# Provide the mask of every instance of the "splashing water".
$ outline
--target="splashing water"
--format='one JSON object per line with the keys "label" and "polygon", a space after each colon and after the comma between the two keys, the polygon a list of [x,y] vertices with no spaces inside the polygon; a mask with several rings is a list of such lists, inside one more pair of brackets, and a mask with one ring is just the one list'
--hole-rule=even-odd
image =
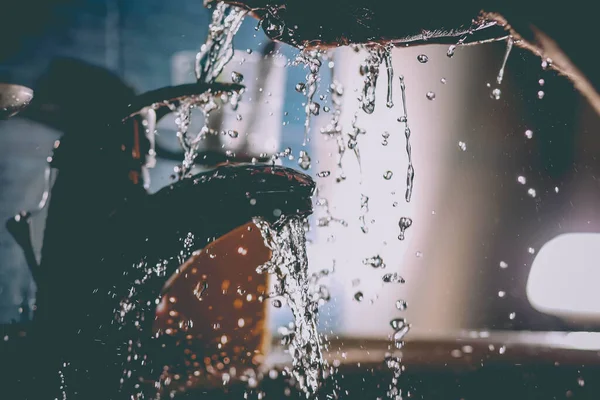
{"label": "splashing water", "polygon": [[397,283],[404,284],[405,282],[404,278],[403,278],[397,273],[387,273],[382,277],[382,281],[385,283]]}
{"label": "splashing water", "polygon": [[507,41],[506,48],[503,60],[502,65],[500,69],[496,80],[498,84],[501,84],[503,80],[506,64],[511,52],[513,45],[514,41],[512,37],[508,37]]}
{"label": "splashing water", "polygon": [[[386,58],[386,66],[390,65],[388,71],[391,71],[391,53],[388,47],[377,46],[368,49],[368,54],[360,69],[361,75],[364,75],[364,84],[361,98],[360,99],[360,105],[364,112],[371,115],[375,110],[376,92],[376,86],[379,75],[379,67]],[[388,94],[388,101],[391,96],[391,92],[389,89]]]}
{"label": "splashing water", "polygon": [[228,5],[224,3],[218,3],[215,7],[212,16],[212,20],[209,26],[209,34],[206,42],[202,46],[200,51],[196,56],[195,74],[198,81],[204,83],[210,83],[214,82],[234,55],[233,44],[233,39],[240,27],[247,12],[239,8]]}
{"label": "splashing water", "polygon": [[402,372],[401,360],[398,356],[387,355],[385,361],[386,366],[392,371],[393,375],[392,380],[387,393],[387,397],[392,400],[402,400],[402,395],[401,391],[397,386],[399,378]]}
{"label": "splashing water", "polygon": [[386,68],[387,74],[387,97],[386,106],[391,109],[394,105],[393,100],[393,80],[394,74],[392,62],[392,52],[391,54],[392,46],[388,44],[385,49],[383,56]]}
{"label": "splashing water", "polygon": [[307,152],[305,151],[300,151],[298,159],[298,165],[304,170],[308,170],[311,166],[311,159]]}
{"label": "splashing water", "polygon": [[[212,84],[222,72],[226,65],[232,58],[234,53],[233,46],[233,39],[240,27],[247,12],[238,8],[220,2],[214,9],[207,39],[196,56],[195,72],[198,83]],[[180,180],[190,172],[197,154],[200,143],[210,132],[208,125],[209,113],[219,108],[219,104],[212,91],[205,91],[204,93],[187,97],[175,103],[168,104],[171,110],[176,113],[177,136],[181,147],[184,151],[184,159],[181,166],[176,169]],[[193,108],[199,108],[204,115],[204,125],[198,134],[189,138],[188,133]],[[231,104],[235,107],[239,98],[239,93],[234,93],[230,98],[226,95],[221,96],[223,101],[231,100]],[[233,81],[241,82],[243,76],[234,72],[232,76]]]}
{"label": "splashing water", "polygon": [[369,197],[363,194],[361,194],[360,213],[361,213],[359,219],[361,225],[361,229],[364,234],[368,233],[368,227],[366,223],[366,218],[368,214],[369,210]]}
{"label": "splashing water", "polygon": [[341,122],[340,124],[341,114],[342,98],[344,91],[343,86],[333,78],[333,82],[330,86],[329,90],[331,94],[331,101],[333,105],[333,115],[331,121],[325,126],[327,127],[321,129],[321,133],[330,137],[335,138],[337,145],[337,150],[338,154],[336,159],[337,169],[336,180],[338,183],[345,180],[346,178],[343,168],[342,163],[346,147],[343,136]]}
{"label": "splashing water", "polygon": [[[181,166],[177,171],[180,179],[186,176],[190,171],[193,166],[201,142],[210,132],[208,125],[209,117],[211,112],[219,108],[217,101],[211,92],[206,92],[196,96],[191,96],[180,101],[179,105],[170,104],[169,106],[176,115],[177,137],[181,146],[184,151],[184,159]],[[191,118],[191,113],[194,108],[198,108],[204,116],[204,125],[198,133],[194,136],[188,135]]]}
{"label": "splashing water", "polygon": [[360,153],[358,145],[358,136],[361,134],[365,134],[366,132],[365,130],[357,126],[358,113],[355,113],[352,122],[352,132],[348,133],[349,140],[348,141],[348,148],[353,150],[359,166],[359,173],[361,177],[361,183],[362,181],[362,165]]}
{"label": "splashing water", "polygon": [[329,206],[328,200],[325,198],[317,198],[316,205],[323,208],[325,212],[326,216],[322,217],[317,220],[317,225],[320,227],[325,227],[329,226],[331,222],[339,223],[342,227],[347,227],[348,225],[347,221],[334,217],[331,212]]}
{"label": "splashing water", "polygon": [[300,91],[306,94],[305,116],[306,115],[304,124],[305,128],[303,146],[305,146],[310,139],[309,136],[311,115],[318,115],[318,110],[320,109],[320,105],[313,101],[320,79],[319,71],[322,64],[321,57],[321,52],[317,50],[304,50],[299,53],[294,62],[294,65],[300,65],[302,64],[308,68],[308,72],[306,76],[306,83],[302,85]]}
{"label": "splashing water", "polygon": [[[496,80],[497,84],[499,85],[502,83],[505,71],[506,64],[511,52],[514,43],[513,38],[509,36],[506,42],[506,48],[503,59],[501,67],[499,70]],[[501,96],[501,90],[498,88],[494,88],[491,92],[490,97],[496,100],[499,100]]]}
{"label": "splashing water", "polygon": [[405,130],[406,146],[406,151],[408,158],[408,163],[406,183],[407,185],[405,196],[406,202],[410,202],[412,196],[414,179],[414,169],[412,161],[412,150],[410,141],[411,131],[408,122],[408,117],[406,97],[406,89],[404,80],[404,76],[399,76],[401,91],[401,96],[404,114],[399,120],[399,121],[404,123]]}
{"label": "splashing water", "polygon": [[294,330],[289,337],[290,352],[293,356],[293,375],[298,382],[301,389],[306,393],[307,397],[314,397],[319,387],[325,364],[321,350],[321,339],[317,331],[318,303],[323,300],[323,296],[315,296],[311,289],[307,270],[308,264],[306,249],[305,227],[307,223],[306,219],[298,217],[293,217],[273,225],[261,219],[254,219],[255,225],[260,229],[266,247],[272,251],[271,260],[259,267],[256,272],[263,273],[270,273],[277,278],[277,294],[286,300],[292,312],[294,319]]}
{"label": "splashing water", "polygon": [[364,259],[363,262],[364,265],[368,265],[372,267],[373,268],[380,268],[382,269],[386,267],[386,265],[384,261],[381,256],[377,255],[372,257]]}

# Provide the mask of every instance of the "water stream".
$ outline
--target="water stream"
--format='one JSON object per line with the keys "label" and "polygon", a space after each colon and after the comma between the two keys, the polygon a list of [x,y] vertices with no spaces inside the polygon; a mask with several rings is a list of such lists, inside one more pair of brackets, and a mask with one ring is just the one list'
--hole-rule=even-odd
{"label": "water stream", "polygon": [[289,351],[293,358],[293,374],[301,389],[306,393],[307,397],[314,397],[319,387],[325,364],[321,349],[321,339],[317,330],[317,322],[319,301],[323,299],[321,290],[314,291],[309,283],[308,262],[306,251],[306,240],[305,236],[307,221],[300,217],[292,217],[273,225],[261,219],[254,219],[254,223],[259,227],[265,244],[272,252],[271,260],[257,268],[258,272],[272,274],[276,279],[276,295],[285,299],[292,312],[294,320],[294,330],[288,334]]}
{"label": "water stream", "polygon": [[299,53],[294,61],[294,65],[303,65],[309,69],[306,76],[306,82],[297,86],[302,93],[306,94],[304,133],[303,147],[311,140],[309,138],[311,115],[319,115],[320,109],[320,104],[314,101],[314,96],[317,90],[320,79],[319,71],[322,64],[320,51],[316,50],[304,50]]}

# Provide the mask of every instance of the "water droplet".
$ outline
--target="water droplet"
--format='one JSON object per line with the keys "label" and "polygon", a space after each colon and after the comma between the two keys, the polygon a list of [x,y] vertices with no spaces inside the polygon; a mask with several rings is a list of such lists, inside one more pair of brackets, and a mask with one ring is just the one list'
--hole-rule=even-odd
{"label": "water droplet", "polygon": [[[208,282],[206,281],[200,281],[195,287],[193,291],[194,296],[200,301],[203,301],[203,297],[208,287]],[[173,297],[170,299],[174,299]]]}
{"label": "water droplet", "polygon": [[241,114],[237,114],[236,116],[236,120],[238,121],[242,121],[243,118]]}
{"label": "water droplet", "polygon": [[459,147],[462,151],[466,151],[467,147],[465,142],[459,141],[458,144]]}
{"label": "water droplet", "polygon": [[295,89],[298,93],[303,93],[305,91],[306,87],[305,83],[301,82],[296,84]]}
{"label": "water droplet", "polygon": [[303,170],[307,170],[310,168],[311,164],[311,160],[307,152],[305,151],[300,151],[298,160],[298,164]]}
{"label": "water droplet", "polygon": [[455,52],[457,46],[455,45],[450,45],[446,53],[447,57],[452,58],[454,56]]}
{"label": "water droplet", "polygon": [[280,308],[282,307],[282,303],[279,299],[275,299],[272,301],[272,305],[276,308]]}
{"label": "water droplet", "polygon": [[535,198],[536,196],[536,190],[532,188],[529,188],[527,192],[530,197]]}
{"label": "water droplet", "polygon": [[360,283],[360,279],[353,279],[352,282],[351,281],[353,287],[355,287],[359,285]]}
{"label": "water droplet", "polygon": [[516,313],[515,312],[511,312],[509,315],[509,319],[512,320],[514,320],[516,316]]}
{"label": "water droplet", "polygon": [[496,88],[492,90],[491,94],[491,98],[496,99],[494,100],[499,100],[501,96],[501,90],[498,88]]}
{"label": "water droplet", "polygon": [[362,301],[364,297],[363,293],[359,291],[355,293],[354,298],[357,302],[361,302]]}
{"label": "water droplet", "polygon": [[229,130],[228,133],[229,136],[233,138],[237,138],[239,135],[239,133],[237,131],[233,130]]}
{"label": "water droplet", "polygon": [[320,104],[315,102],[312,102],[310,105],[310,111],[312,115],[318,116],[320,113]]}
{"label": "water droplet", "polygon": [[241,319],[238,319],[238,327],[240,327],[241,328],[245,326],[245,320],[243,318],[239,318]]}
{"label": "water droplet", "polygon": [[390,326],[391,324],[392,329],[396,330],[396,331],[401,329],[405,327],[407,324],[406,325],[406,320],[403,318],[395,318],[390,321]]}
{"label": "water droplet", "polygon": [[405,281],[399,274],[395,273],[387,273],[389,274],[385,274],[382,278],[383,283],[400,283],[404,285]]}
{"label": "water droplet", "polygon": [[252,54],[253,52],[253,50],[249,48],[247,49],[246,50],[247,54]]}
{"label": "water droplet", "polygon": [[417,60],[421,63],[427,63],[429,61],[428,56],[424,54],[421,54],[417,56]]}
{"label": "water droplet", "polygon": [[525,135],[527,139],[531,139],[533,136],[533,131],[528,129],[528,130],[525,131]]}
{"label": "water droplet", "polygon": [[447,82],[446,78],[442,77],[440,80],[440,81],[442,84],[446,84]]}
{"label": "water droplet", "polygon": [[369,258],[367,258],[362,261],[364,265],[368,265],[374,268],[382,268],[382,269],[386,267],[386,265],[383,260],[381,256],[377,255]]}
{"label": "water droplet", "polygon": [[543,79],[539,79],[538,83],[540,86],[544,86],[545,82],[545,80]]}
{"label": "water droplet", "polygon": [[390,180],[392,178],[393,174],[393,172],[388,170],[388,171],[385,172],[383,176],[385,180]]}
{"label": "water droplet", "polygon": [[541,90],[537,92],[537,95],[538,99],[543,99],[545,95],[544,91]]}
{"label": "water droplet", "polygon": [[326,106],[323,107],[324,112],[328,112],[330,111],[330,107]]}
{"label": "water droplet", "polygon": [[499,268],[505,269],[509,266],[508,265],[505,261],[500,261],[499,266],[501,267]]}
{"label": "water droplet", "polygon": [[400,233],[398,237],[399,240],[404,240],[405,236],[406,230],[411,227],[413,222],[411,218],[405,217],[401,217],[398,224],[400,229]]}
{"label": "water droplet", "polygon": [[530,248],[529,246],[528,251],[530,254],[534,254],[535,253],[535,249],[531,247]]}
{"label": "water droplet", "polygon": [[430,91],[426,93],[426,98],[429,100],[434,100],[436,97],[435,93],[432,91]]}
{"label": "water droplet", "polygon": [[554,188],[555,192],[555,193],[559,193],[559,188],[557,187]]}
{"label": "water droplet", "polygon": [[505,347],[504,345],[500,347],[499,350],[499,354],[505,354],[506,350],[506,345]]}
{"label": "water droplet", "polygon": [[417,251],[415,254],[415,255],[417,258],[421,258],[423,255],[424,254],[420,251]]}
{"label": "water droplet", "polygon": [[580,378],[577,379],[577,382],[580,387],[582,387],[586,384],[585,383],[584,379],[580,377]]}
{"label": "water droplet", "polygon": [[407,305],[406,301],[402,300],[397,300],[395,304],[397,309],[401,311],[403,311],[407,309]]}
{"label": "water droplet", "polygon": [[329,171],[322,171],[318,173],[317,172],[317,176],[321,178],[327,177],[331,175],[331,172]]}
{"label": "water droplet", "polygon": [[498,293],[498,297],[503,298],[505,297],[506,293],[505,291],[499,291]]}
{"label": "water droplet", "polygon": [[527,181],[525,177],[523,176],[518,176],[517,178],[517,182],[524,185]]}
{"label": "water droplet", "polygon": [[545,70],[552,66],[552,59],[548,58],[544,59],[541,64],[542,68],[543,69]]}
{"label": "water droplet", "polygon": [[234,71],[231,74],[231,76],[233,83],[239,84],[243,81],[244,77],[242,74]]}
{"label": "water droplet", "polygon": [[410,324],[405,324],[403,327],[398,329],[394,332],[393,339],[395,346],[398,350],[405,346],[404,345],[403,339],[408,333],[410,329]]}

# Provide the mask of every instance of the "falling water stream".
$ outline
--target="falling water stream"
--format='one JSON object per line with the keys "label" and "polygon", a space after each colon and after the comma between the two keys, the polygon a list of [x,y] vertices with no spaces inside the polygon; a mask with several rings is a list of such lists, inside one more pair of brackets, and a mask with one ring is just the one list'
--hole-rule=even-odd
{"label": "falling water stream", "polygon": [[[273,224],[256,217],[253,222],[259,228],[265,245],[272,253],[271,259],[256,270],[260,273],[273,275],[276,282],[273,304],[281,305],[281,299],[285,300],[293,315],[293,324],[283,337],[293,359],[292,375],[308,398],[316,398],[326,365],[322,352],[322,339],[317,331],[319,302],[328,299],[328,290],[316,285],[316,278],[309,276],[306,243],[307,219],[288,216]],[[210,85],[216,80],[233,56],[233,40],[247,12],[223,3],[215,4],[207,40],[196,57],[195,71],[198,83]],[[192,96],[169,106],[176,113],[177,135],[185,156],[179,171],[180,178],[187,176],[194,164],[200,142],[210,133],[207,122],[211,112],[217,109],[222,101],[237,102],[238,95],[216,97],[211,91],[197,96]],[[376,104],[376,91],[380,68],[384,66],[387,73],[387,90],[386,107],[394,107],[393,94],[394,73],[392,65],[392,45],[363,47],[367,52],[367,56],[360,69],[364,82],[358,105],[366,114],[373,114]],[[342,161],[346,148],[354,152],[362,174],[358,137],[366,131],[357,126],[358,112],[354,116],[346,143],[341,122],[343,87],[335,78],[329,88],[333,110],[331,121],[320,132],[326,137],[336,140],[338,155],[336,181],[340,182],[346,179],[342,166]],[[322,106],[314,100],[320,79],[319,74],[323,56],[319,50],[303,49],[292,64],[307,67],[306,81],[295,86],[296,90],[306,96],[303,146],[308,143],[312,116],[318,115]],[[398,317],[389,322],[394,332],[390,335],[392,345],[385,361],[393,376],[388,393],[389,399],[400,400],[403,396],[397,386],[402,370],[401,360],[393,353],[404,346],[403,339],[410,329],[410,324],[403,318]],[[412,163],[411,134],[408,119],[405,78],[400,74],[399,79],[403,115],[397,120],[403,124],[408,162],[405,197],[406,203],[411,201],[415,171]],[[326,199],[319,198],[316,205],[324,208],[326,216],[318,220],[318,226],[328,226],[332,221],[347,227],[347,222],[332,216]],[[197,107],[205,117],[205,126],[195,135],[189,135],[191,113]],[[359,225],[364,233],[368,232],[366,217],[369,210],[369,197],[361,193]],[[404,284],[404,279],[397,272],[382,275],[382,284]],[[365,265],[383,269],[387,266],[378,254],[363,261]],[[298,165],[306,171],[311,167],[310,155],[304,150],[299,153]],[[410,218],[402,217],[399,222],[400,232],[398,238],[404,241],[406,230],[413,224]],[[509,39],[505,56],[497,80],[499,85],[502,81],[505,67],[513,42]],[[453,57],[455,48],[465,42],[466,36],[448,50],[448,56]],[[406,310],[406,303],[399,299],[395,304],[398,311]],[[126,302],[121,309],[122,317],[134,307]],[[196,288],[197,296],[202,296],[206,290],[205,286]],[[232,81],[240,83],[243,76],[232,76]],[[364,295],[359,291],[354,298],[360,302]],[[277,156],[291,156],[291,148]],[[427,63],[427,56],[421,55],[418,62]],[[329,175],[329,171],[323,171],[317,175],[324,178]],[[393,173],[389,170],[383,177],[390,179]],[[152,267],[150,274],[155,273],[157,268]],[[387,145],[388,134],[384,138]]]}
{"label": "falling water stream", "polygon": [[294,331],[289,333],[288,341],[290,353],[293,357],[293,374],[303,391],[309,396],[314,396],[318,389],[325,365],[321,349],[321,339],[317,331],[318,306],[322,296],[315,296],[309,281],[305,234],[307,222],[304,218],[293,217],[274,225],[270,224],[260,219],[255,219],[254,223],[259,227],[266,246],[272,251],[271,260],[257,268],[259,273],[269,273],[276,277],[277,281],[276,295],[285,298],[292,312],[294,320]]}
{"label": "falling water stream", "polygon": [[[247,12],[239,8],[223,3],[217,3],[214,9],[207,39],[196,56],[195,71],[197,83],[209,85],[214,83],[234,54],[233,40],[242,23]],[[191,96],[169,105],[176,114],[177,136],[184,153],[184,159],[181,166],[177,171],[180,179],[186,176],[192,168],[201,143],[210,132],[208,125],[210,113],[220,108],[220,102],[231,101],[234,108],[240,96],[236,93],[230,96],[222,95],[217,98],[216,94],[209,90],[203,93]],[[196,135],[189,135],[189,129],[193,108],[199,108],[204,117],[204,125]],[[238,75],[231,78],[235,81],[241,81],[244,76]]]}

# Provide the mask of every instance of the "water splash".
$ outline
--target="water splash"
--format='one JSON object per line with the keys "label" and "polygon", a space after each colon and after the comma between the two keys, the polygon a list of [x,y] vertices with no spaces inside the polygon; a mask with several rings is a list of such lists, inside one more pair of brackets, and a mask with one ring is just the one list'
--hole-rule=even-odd
{"label": "water splash", "polygon": [[233,40],[235,35],[239,29],[247,12],[247,11],[221,2],[216,5],[212,15],[212,20],[209,26],[209,32],[207,40],[202,46],[200,51],[196,56],[195,74],[198,82],[206,83],[210,83],[214,82],[234,55],[233,44]]}
{"label": "water splash", "polygon": [[311,159],[309,155],[306,151],[300,151],[298,159],[298,165],[304,170],[308,170],[311,166]]}
{"label": "water splash", "polygon": [[449,47],[446,54],[448,58],[452,58],[454,55],[457,48],[463,45],[467,38],[474,33],[477,27],[483,23],[483,21],[481,21],[473,20],[473,22],[467,33],[460,37],[457,43],[453,45],[449,46]]}
{"label": "water splash", "polygon": [[392,44],[385,47],[383,55],[387,73],[387,97],[386,106],[389,108],[393,108],[394,105],[393,100],[393,80],[394,74],[392,62]]}
{"label": "water splash", "polygon": [[[306,94],[305,115],[306,115],[304,124],[305,128],[303,146],[305,146],[310,140],[309,136],[311,115],[318,115],[318,110],[320,109],[320,105],[312,100],[318,88],[318,83],[320,80],[319,71],[322,64],[321,57],[321,51],[313,49],[311,50],[304,50],[299,53],[294,61],[294,65],[303,65],[309,68],[306,77],[306,82],[300,90],[301,91]],[[298,91],[298,85],[296,89]]]}
{"label": "water splash", "polygon": [[254,219],[255,225],[260,229],[266,247],[272,251],[271,260],[256,269],[260,273],[271,273],[277,278],[277,294],[286,299],[294,318],[294,328],[293,333],[289,338],[290,353],[293,357],[293,375],[302,390],[306,393],[307,397],[314,397],[319,387],[325,364],[321,350],[321,339],[317,331],[318,302],[322,297],[313,295],[309,283],[305,233],[307,222],[305,218],[293,217],[273,225],[261,219]]}
{"label": "water splash", "polygon": [[379,269],[377,268],[383,269],[387,266],[386,265],[384,261],[380,255],[378,255],[371,257],[367,258],[362,261],[364,265],[368,265],[374,268]]}
{"label": "water splash", "polygon": [[401,311],[403,311],[407,309],[407,302],[403,300],[397,300],[395,304],[396,304],[396,308]]}
{"label": "water splash", "polygon": [[498,84],[501,84],[503,80],[506,64],[511,52],[513,45],[514,41],[512,37],[510,35],[507,40],[505,53],[504,56],[501,68],[500,69],[496,80]]}
{"label": "water splash", "polygon": [[352,122],[352,132],[347,134],[349,138],[348,143],[348,148],[353,150],[359,166],[359,172],[361,181],[362,183],[362,165],[360,153],[358,145],[358,136],[367,132],[357,125],[358,113],[355,113]]}
{"label": "water splash", "polygon": [[385,283],[397,283],[404,284],[405,282],[404,278],[397,273],[388,273],[384,275],[383,274],[382,281]]}
{"label": "water splash", "polygon": [[387,367],[391,370],[393,375],[392,380],[389,386],[389,390],[387,392],[387,397],[391,400],[402,400],[402,394],[401,390],[397,387],[398,381],[403,369],[400,358],[392,355],[387,355],[385,359],[385,363]]}
{"label": "water splash", "polygon": [[[388,62],[391,70],[391,53],[389,48],[380,46],[376,46],[368,49],[368,54],[360,69],[361,75],[364,75],[364,82],[362,94],[360,101],[360,105],[364,112],[368,114],[372,114],[375,108],[376,94],[376,86],[379,75],[379,68],[383,61],[387,58],[386,63]],[[391,91],[388,91],[388,100],[391,95]]]}
{"label": "water splash", "polygon": [[406,146],[406,151],[408,159],[408,163],[406,183],[407,187],[406,189],[405,198],[406,202],[410,202],[412,196],[414,180],[414,169],[412,161],[412,150],[410,141],[411,131],[408,122],[408,117],[406,95],[406,89],[405,85],[404,76],[399,76],[401,91],[401,96],[404,114],[399,120],[399,121],[404,123],[405,130]]}
{"label": "water splash", "polygon": [[[177,171],[180,179],[186,176],[190,171],[193,166],[201,143],[211,131],[208,127],[209,119],[211,112],[218,109],[220,105],[212,92],[206,92],[196,96],[190,96],[180,101],[178,105],[172,104],[168,105],[176,115],[177,137],[180,145],[184,151],[184,159],[181,166]],[[191,120],[191,113],[194,108],[198,108],[202,113],[204,117],[204,125],[199,132],[195,135],[190,136],[188,133]],[[227,99],[227,96],[223,95],[221,99]]]}
{"label": "water splash", "polygon": [[369,197],[361,193],[360,214],[359,219],[362,232],[366,234],[369,231],[366,222],[366,218],[368,214],[369,210]]}
{"label": "water splash", "polygon": [[330,86],[329,91],[331,95],[331,100],[333,107],[333,115],[331,120],[325,127],[321,129],[321,133],[335,139],[337,144],[337,153],[338,153],[336,161],[337,167],[336,180],[338,183],[346,179],[342,163],[346,147],[342,131],[341,118],[342,97],[344,93],[344,90],[342,85],[332,77],[333,81]]}
{"label": "water splash", "polygon": [[317,200],[317,205],[324,208],[325,212],[325,216],[318,219],[317,222],[317,226],[324,227],[329,226],[333,222],[337,223],[344,227],[348,227],[348,222],[340,218],[335,218],[329,209],[329,203],[326,198],[321,198]]}

